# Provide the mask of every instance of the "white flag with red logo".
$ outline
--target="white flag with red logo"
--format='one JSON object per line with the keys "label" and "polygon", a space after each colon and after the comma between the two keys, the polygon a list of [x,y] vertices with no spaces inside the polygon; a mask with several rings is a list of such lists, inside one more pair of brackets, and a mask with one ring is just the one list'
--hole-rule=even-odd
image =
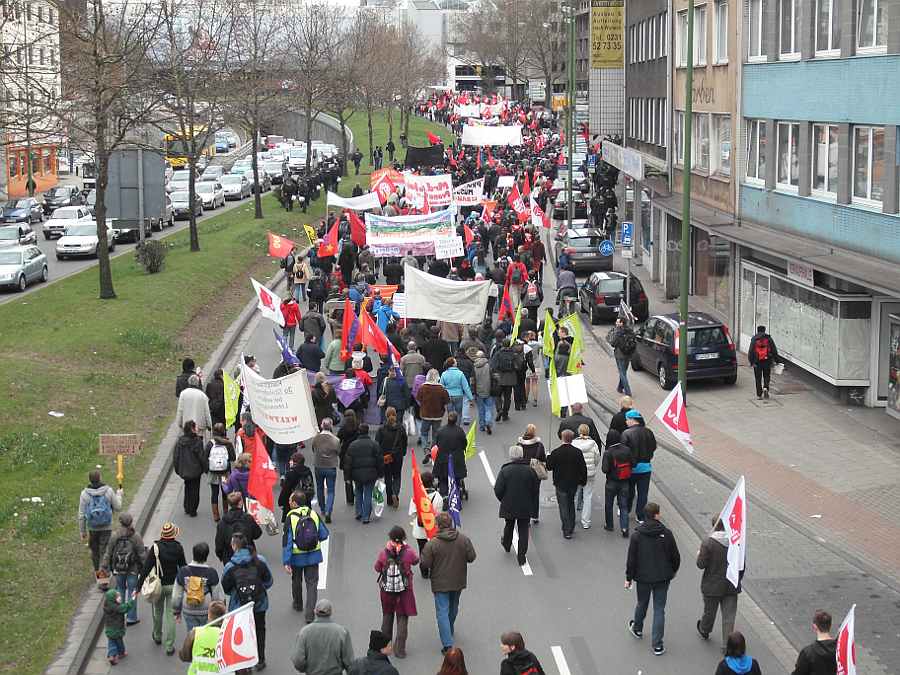
{"label": "white flag with red logo", "polygon": [[727,567],[726,576],[736,589],[740,582],[740,572],[745,569],[745,559],[747,536],[747,504],[744,475],[738,481],[719,517],[722,522],[729,541],[729,547],[727,553]]}
{"label": "white flag with red logo", "polygon": [[280,326],[284,326],[284,317],[280,309],[280,299],[273,293],[263,285],[251,278],[252,285],[258,298],[258,309],[262,312],[263,316],[271,319]]}
{"label": "white flag with red logo", "polygon": [[856,666],[855,637],[855,604],[854,604],[843,621],[837,635],[836,643],[836,675],[856,675],[857,671]]}
{"label": "white flag with red logo", "polygon": [[221,625],[216,650],[216,663],[219,669],[218,673],[230,673],[250,668],[258,664],[259,660],[256,637],[256,629],[252,603],[248,603],[233,611],[226,614],[220,619]]}
{"label": "white flag with red logo", "polygon": [[656,411],[655,415],[678,439],[689,453],[693,453],[691,434],[683,398],[681,385],[679,383],[671,392]]}
{"label": "white flag with red logo", "polygon": [[535,200],[533,196],[530,197],[531,217],[532,225],[536,227],[542,227],[546,229],[549,229],[551,225],[548,216],[540,207]]}

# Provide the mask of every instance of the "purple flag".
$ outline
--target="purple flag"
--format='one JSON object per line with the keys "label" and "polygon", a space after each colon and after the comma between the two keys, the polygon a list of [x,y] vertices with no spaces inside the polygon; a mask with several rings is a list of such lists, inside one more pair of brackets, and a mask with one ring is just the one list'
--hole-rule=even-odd
{"label": "purple flag", "polygon": [[364,393],[365,389],[364,385],[356,378],[345,378],[335,384],[335,393],[337,398],[345,407],[349,407],[352,403]]}
{"label": "purple flag", "polygon": [[452,453],[448,457],[448,494],[449,504],[448,511],[453,521],[455,527],[460,527],[461,523],[461,497],[458,483],[456,478]]}

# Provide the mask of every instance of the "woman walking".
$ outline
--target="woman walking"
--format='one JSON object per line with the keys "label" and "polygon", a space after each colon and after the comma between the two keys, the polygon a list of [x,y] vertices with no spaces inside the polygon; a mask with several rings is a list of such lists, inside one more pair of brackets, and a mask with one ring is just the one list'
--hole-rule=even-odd
{"label": "woman walking", "polygon": [[393,638],[394,654],[399,659],[406,658],[406,645],[409,617],[417,615],[413,582],[412,566],[417,565],[419,561],[418,555],[406,542],[406,533],[401,526],[393,526],[389,533],[389,539],[385,547],[380,553],[374,565],[375,570],[378,574],[383,617],[381,630],[388,638],[392,638],[394,621],[396,616],[397,632]]}
{"label": "woman walking", "polygon": [[183,433],[176,442],[174,453],[174,471],[184,482],[183,506],[185,514],[191,517],[196,517],[200,499],[200,480],[204,470],[204,450],[202,436],[198,434],[197,426],[193,420],[184,422]]}
{"label": "woman walking", "polygon": [[175,652],[175,620],[172,602],[172,595],[178,569],[187,564],[181,543],[176,540],[181,531],[174,523],[166,522],[162,527],[159,538],[148,551],[136,588],[142,588],[147,575],[158,565],[161,588],[159,599],[151,605],[153,618],[152,639],[157,645],[164,644],[167,656]]}
{"label": "woman walking", "polygon": [[216,422],[213,426],[213,438],[206,443],[204,454],[204,465],[207,472],[211,495],[211,505],[214,522],[220,521],[219,496],[221,491],[222,512],[227,511],[226,494],[221,488],[222,484],[226,482],[232,466],[236,458],[234,445],[227,437],[224,422]]}
{"label": "woman walking", "polygon": [[390,406],[385,409],[385,423],[379,428],[375,439],[381,448],[384,456],[384,475],[386,487],[386,502],[394,508],[399,508],[399,495],[401,483],[402,467],[407,447],[408,439],[406,431],[399,419],[399,411]]}
{"label": "woman walking", "polygon": [[209,401],[209,406],[211,418],[214,425],[220,422],[224,427],[226,414],[225,407],[225,397],[223,371],[220,367],[214,372],[213,377],[206,385],[205,392]]}
{"label": "woman walking", "polygon": [[441,384],[439,372],[433,368],[426,374],[426,380],[418,390],[417,399],[419,403],[421,424],[418,441],[418,445],[422,446],[424,441],[424,448],[423,465],[431,462],[430,450],[444,415],[446,407],[450,402],[450,397],[446,388]]}
{"label": "woman walking", "polygon": [[502,634],[500,639],[501,650],[505,657],[501,664],[500,675],[518,675],[522,673],[528,673],[532,675],[544,675],[545,672],[536,656],[526,648],[523,637],[520,632],[510,631]]}
{"label": "woman walking", "polygon": [[[540,438],[536,433],[536,426],[533,424],[528,424],[524,434],[517,439],[517,443],[523,448],[523,457],[529,462],[541,481],[547,479],[546,464],[546,455],[545,448]],[[540,500],[539,491],[537,496],[533,498],[531,516],[532,524],[539,524],[539,504]]]}
{"label": "woman walking", "polygon": [[356,413],[352,410],[346,410],[344,414],[342,425],[337,435],[340,442],[340,467],[343,473],[346,501],[348,505],[354,505],[354,488],[350,473],[346,468],[346,463],[347,451],[350,445],[359,436],[359,426]]}

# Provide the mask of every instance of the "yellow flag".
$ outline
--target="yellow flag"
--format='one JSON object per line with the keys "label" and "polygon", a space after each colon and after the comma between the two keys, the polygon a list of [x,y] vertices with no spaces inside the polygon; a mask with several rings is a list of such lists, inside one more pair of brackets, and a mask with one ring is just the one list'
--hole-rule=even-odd
{"label": "yellow flag", "polygon": [[573,338],[569,358],[567,365],[567,372],[572,373],[582,372],[583,337],[582,326],[577,314],[577,312],[560,319],[560,324],[566,326]]}
{"label": "yellow flag", "polygon": [[553,353],[551,350],[550,355],[550,383],[551,405],[551,411],[554,416],[559,417],[561,416],[561,408],[558,387],[557,375]]}
{"label": "yellow flag", "polygon": [[552,318],[550,310],[547,308],[545,318],[543,336],[543,355],[552,357],[555,345],[554,346],[553,334],[556,330],[556,326]]}
{"label": "yellow flag", "polygon": [[475,456],[477,450],[476,443],[476,439],[478,422],[477,415],[472,421],[469,430],[466,435],[467,445],[464,455],[467,460]]}
{"label": "yellow flag", "polygon": [[237,419],[238,409],[238,404],[240,393],[240,389],[237,383],[228,373],[223,370],[224,393],[225,403],[225,424],[227,428],[233,425]]}
{"label": "yellow flag", "polygon": [[522,309],[521,300],[516,309],[514,323],[510,337],[510,344],[514,343],[518,337],[521,319]]}

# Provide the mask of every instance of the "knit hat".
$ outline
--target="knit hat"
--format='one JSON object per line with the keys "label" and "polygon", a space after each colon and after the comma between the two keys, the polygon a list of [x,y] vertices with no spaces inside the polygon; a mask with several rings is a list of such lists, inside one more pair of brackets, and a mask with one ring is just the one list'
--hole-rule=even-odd
{"label": "knit hat", "polygon": [[642,419],[642,414],[637,410],[633,409],[625,412],[625,419]]}
{"label": "knit hat", "polygon": [[174,540],[180,534],[180,530],[174,523],[170,522],[166,522],[162,527],[160,534],[160,539],[165,540]]}
{"label": "knit hat", "polygon": [[389,645],[391,641],[381,630],[373,630],[370,632],[369,649],[373,651],[380,651]]}

